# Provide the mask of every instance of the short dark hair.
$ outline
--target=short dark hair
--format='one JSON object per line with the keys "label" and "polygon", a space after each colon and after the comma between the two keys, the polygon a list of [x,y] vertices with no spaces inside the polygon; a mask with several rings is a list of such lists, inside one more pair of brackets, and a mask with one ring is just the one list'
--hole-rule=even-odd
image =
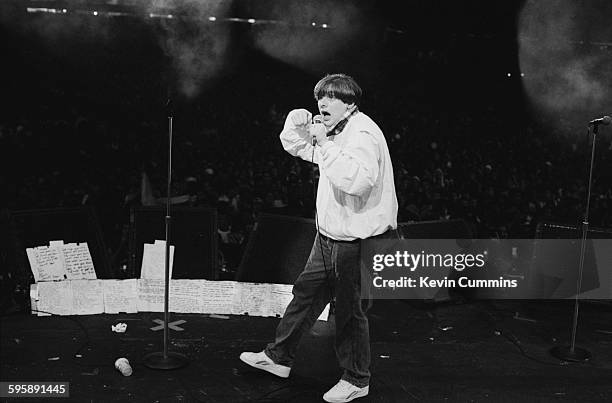
{"label": "short dark hair", "polygon": [[328,74],[317,83],[314,88],[314,96],[316,100],[318,100],[326,96],[339,99],[348,104],[354,103],[355,105],[359,106],[362,94],[362,89],[352,77],[344,74]]}

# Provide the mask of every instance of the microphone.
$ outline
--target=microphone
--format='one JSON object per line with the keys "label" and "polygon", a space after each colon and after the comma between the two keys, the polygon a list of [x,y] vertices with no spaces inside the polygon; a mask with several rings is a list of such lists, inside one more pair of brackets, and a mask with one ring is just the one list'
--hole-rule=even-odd
{"label": "microphone", "polygon": [[610,125],[611,121],[612,123],[612,118],[609,116],[604,116],[601,118],[595,119],[590,121],[589,124],[590,125],[596,126],[597,125]]}
{"label": "microphone", "polygon": [[[323,116],[321,115],[314,115],[312,118],[312,124],[323,124]],[[313,146],[316,145],[316,137],[313,136],[312,139],[312,144]]]}

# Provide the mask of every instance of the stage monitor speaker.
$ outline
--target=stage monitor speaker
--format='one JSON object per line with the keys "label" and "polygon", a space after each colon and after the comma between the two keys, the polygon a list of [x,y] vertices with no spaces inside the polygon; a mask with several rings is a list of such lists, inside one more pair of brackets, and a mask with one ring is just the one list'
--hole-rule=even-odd
{"label": "stage monitor speaker", "polygon": [[[201,279],[214,280],[218,278],[217,236],[217,214],[215,209],[196,207],[172,207],[170,213],[171,218],[170,231],[170,244],[175,246],[172,279]],[[131,210],[130,219],[129,258],[129,267],[130,277],[140,278],[140,274],[145,243],[153,243],[157,240],[165,240],[165,226],[166,206],[155,206],[153,207],[138,207]]]}
{"label": "stage monitor speaker", "polygon": [[237,275],[237,281],[246,282],[293,284],[304,268],[309,256],[316,234],[315,220],[310,219],[269,214],[261,214],[258,219],[250,235]]}
{"label": "stage monitor speaker", "polygon": [[[550,223],[539,223],[536,229],[529,279],[532,295],[542,296],[553,299],[571,297],[576,294],[576,286],[578,278],[582,234],[580,226],[575,226]],[[590,228],[587,234],[583,273],[581,287],[582,292],[588,292],[610,282],[610,276],[606,267],[599,267],[593,240],[602,239],[612,239],[612,229]],[[552,239],[558,240],[558,242],[544,242]],[[599,253],[610,253],[605,250],[599,250]],[[609,257],[601,261],[610,261]]]}
{"label": "stage monitor speaker", "polygon": [[[459,219],[451,220],[439,220],[398,223],[398,232],[401,239],[456,239],[458,248],[467,248],[471,244],[472,232],[466,221]],[[449,289],[445,287],[440,287],[432,298],[435,301],[446,301],[450,299]],[[451,277],[455,274],[448,268],[445,275]]]}
{"label": "stage monitor speaker", "polygon": [[114,277],[110,265],[110,261],[102,235],[99,223],[93,208],[87,207],[66,208],[12,211],[10,215],[10,232],[16,257],[15,261],[18,271],[25,281],[35,282],[34,280],[26,253],[26,248],[48,245],[50,241],[62,240],[66,243],[76,243],[87,242],[95,269],[97,278],[104,279]]}

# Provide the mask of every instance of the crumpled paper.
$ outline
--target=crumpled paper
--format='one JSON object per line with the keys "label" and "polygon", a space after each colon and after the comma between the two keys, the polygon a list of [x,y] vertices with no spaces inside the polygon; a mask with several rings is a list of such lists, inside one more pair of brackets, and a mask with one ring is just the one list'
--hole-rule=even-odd
{"label": "crumpled paper", "polygon": [[122,333],[124,333],[125,332],[127,328],[127,324],[125,323],[119,323],[115,325],[112,325],[111,327],[113,332]]}

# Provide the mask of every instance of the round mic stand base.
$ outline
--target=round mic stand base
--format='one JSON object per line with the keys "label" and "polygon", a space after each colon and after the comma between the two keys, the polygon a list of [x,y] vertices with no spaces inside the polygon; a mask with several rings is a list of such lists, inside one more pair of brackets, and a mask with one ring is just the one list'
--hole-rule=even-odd
{"label": "round mic stand base", "polygon": [[550,354],[555,357],[563,361],[576,362],[583,362],[588,360],[591,358],[591,354],[588,350],[578,347],[574,347],[573,349],[569,346],[556,346],[550,350]]}
{"label": "round mic stand base", "polygon": [[186,366],[188,363],[188,358],[182,354],[174,352],[168,352],[165,356],[163,352],[154,352],[146,355],[143,359],[143,364],[147,367],[153,369],[163,369],[161,370],[177,369]]}

